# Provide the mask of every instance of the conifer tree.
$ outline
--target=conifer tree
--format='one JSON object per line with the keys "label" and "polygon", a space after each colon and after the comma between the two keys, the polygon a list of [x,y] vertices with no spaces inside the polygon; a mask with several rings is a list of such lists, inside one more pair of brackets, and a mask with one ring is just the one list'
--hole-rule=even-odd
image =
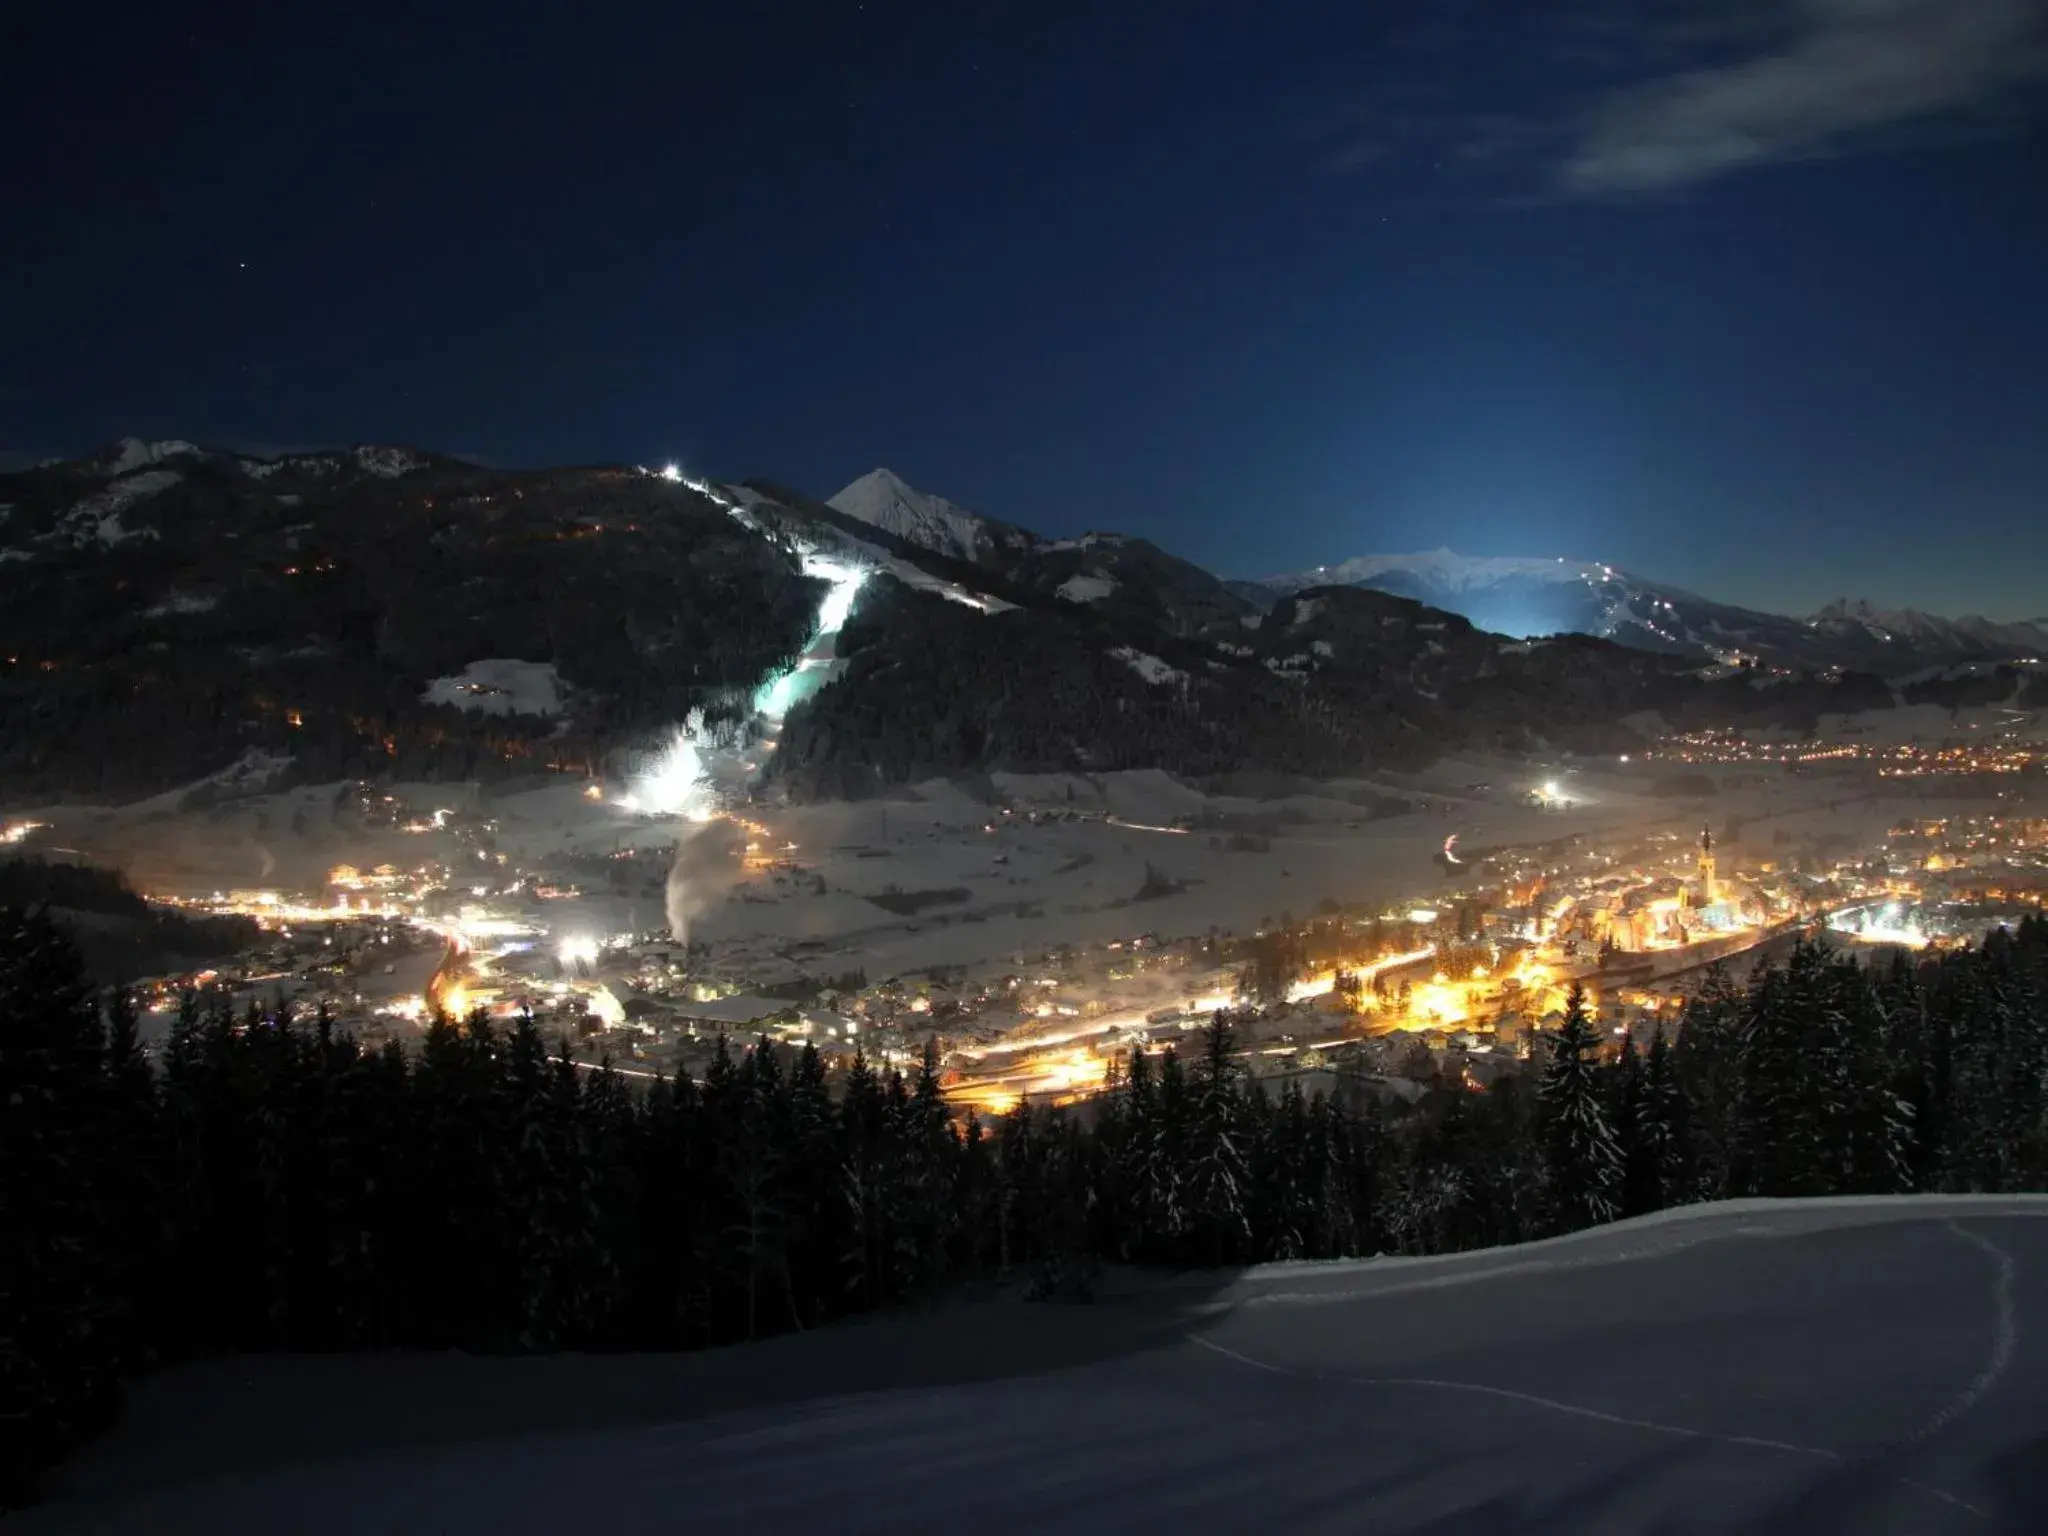
{"label": "conifer tree", "polygon": [[1170,1265],[1471,1248],[1722,1194],[2043,1187],[2048,1171],[2048,924],[2033,918],[1969,951],[1871,970],[1810,943],[1757,970],[1745,995],[1714,973],[1666,1034],[1605,1070],[1583,998],[1575,994],[1536,1085],[1509,1071],[1482,1094],[1445,1082],[1413,1108],[1384,1109],[1355,1084],[1307,1099],[1291,1081],[1272,1099],[1242,1071],[1227,1017],[1212,1020],[1192,1061],[1134,1051],[1095,1112],[1020,1106],[993,1128],[949,1115],[934,1051],[910,1081],[857,1059],[836,1101],[817,1052],[716,1046],[702,1083],[683,1073],[645,1089],[546,1048],[532,1020],[432,1019],[419,1045],[367,1051],[325,1019],[193,999],[173,1019],[157,1060],[144,1056],[134,1011],[117,996],[102,1011],[75,956],[41,921],[0,912],[0,1477],[17,1487],[110,1411],[119,1373],[193,1353],[268,1348],[679,1348],[735,1342],[921,1296],[962,1272],[1006,1268],[1036,1295],[1082,1297],[1104,1257]]}
{"label": "conifer tree", "polygon": [[903,1114],[903,1222],[908,1260],[904,1277],[906,1290],[923,1294],[940,1284],[947,1271],[957,1216],[953,1198],[958,1147],[944,1099],[936,1041],[927,1041]]}
{"label": "conifer tree", "polygon": [[1189,1198],[1196,1262],[1211,1266],[1242,1262],[1248,1255],[1251,1235],[1246,1147],[1248,1126],[1245,1101],[1238,1089],[1239,1068],[1235,1060],[1236,1038],[1225,1012],[1217,1010],[1204,1032],[1192,1084],[1192,1121]]}
{"label": "conifer tree", "polygon": [[1641,1135],[1648,1154],[1650,1187],[1654,1189],[1654,1202],[1648,1209],[1660,1209],[1692,1199],[1699,1184],[1692,1155],[1688,1104],[1682,1088],[1673,1052],[1661,1023],[1654,1030],[1644,1069],[1644,1100]]}
{"label": "conifer tree", "polygon": [[1569,993],[1563,1023],[1551,1040],[1551,1053],[1541,1084],[1543,1140],[1551,1228],[1559,1232],[1570,1231],[1612,1220],[1618,1214],[1621,1165],[1603,1102],[1596,1055],[1598,1042],[1587,1013],[1583,991],[1576,983]]}
{"label": "conifer tree", "polygon": [[117,1291],[119,1261],[98,1186],[102,1153],[95,1140],[110,1124],[101,1084],[101,1027],[74,950],[47,919],[0,909],[0,1427],[0,1499],[24,1490],[34,1470],[108,1419],[115,1407],[122,1302]]}
{"label": "conifer tree", "polygon": [[1686,1127],[1685,1188],[1672,1192],[1676,1202],[1715,1198],[1733,1191],[1732,1165],[1739,1133],[1735,1121],[1741,1069],[1742,1036],[1747,1012],[1745,997],[1736,989],[1723,964],[1710,965],[1700,989],[1684,1004],[1672,1050],[1672,1071],[1683,1100],[1682,1123]]}
{"label": "conifer tree", "polygon": [[1819,1034],[1820,962],[1812,945],[1801,940],[1782,969],[1760,970],[1752,980],[1740,1042],[1737,1090],[1731,1124],[1728,1185],[1729,1194],[1782,1196],[1817,1193],[1825,1182],[1822,1135],[1823,1105],[1818,1061],[1809,1051]]}

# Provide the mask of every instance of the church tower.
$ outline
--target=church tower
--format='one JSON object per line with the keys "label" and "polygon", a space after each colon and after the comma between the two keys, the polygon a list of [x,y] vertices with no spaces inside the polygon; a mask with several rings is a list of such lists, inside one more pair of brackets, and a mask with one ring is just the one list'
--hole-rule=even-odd
{"label": "church tower", "polygon": [[1698,888],[1696,899],[1700,907],[1710,906],[1719,900],[1717,881],[1717,866],[1712,835],[1709,827],[1703,826],[1699,837],[1696,873]]}

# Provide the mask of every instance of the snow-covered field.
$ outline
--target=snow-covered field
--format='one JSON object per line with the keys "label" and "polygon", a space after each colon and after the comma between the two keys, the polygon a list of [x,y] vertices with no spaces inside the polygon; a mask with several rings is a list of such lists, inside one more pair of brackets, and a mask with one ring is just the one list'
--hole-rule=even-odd
{"label": "snow-covered field", "polygon": [[65,1468],[52,1501],[16,1519],[23,1536],[199,1532],[690,1531],[1433,1532],[2034,1532],[2048,1491],[2048,1197],[1917,1198],[1708,1206],[1543,1244],[1449,1258],[1290,1266],[1121,1286],[1091,1307],[983,1301],[690,1356],[271,1358],[205,1362],[142,1383],[122,1424]]}
{"label": "snow-covered field", "polygon": [[[973,784],[933,780],[881,800],[746,809],[765,831],[739,838],[724,824],[707,832],[588,799],[575,781],[487,794],[458,784],[397,787],[418,816],[443,806],[489,815],[510,865],[547,875],[574,860],[640,848],[648,875],[663,875],[677,838],[713,837],[719,857],[692,857],[692,933],[759,978],[862,968],[875,978],[949,964],[1000,969],[1057,944],[1248,929],[1286,912],[1304,918],[1326,900],[1357,908],[1425,901],[1455,885],[1438,854],[1453,832],[1464,852],[1583,836],[1596,840],[1662,829],[1690,837],[1702,821],[1740,817],[1760,856],[1779,827],[1875,845],[1893,821],[1927,807],[1907,792],[1871,800],[1831,777],[1711,769],[1722,790],[1707,799],[1675,799],[1648,792],[1669,768],[1615,761],[1568,770],[1524,760],[1448,759],[1423,772],[1300,785],[1246,781],[1234,795],[1197,788],[1156,770],[1097,775],[996,775]],[[183,811],[175,794],[117,810],[45,809],[46,839],[122,865],[146,891],[188,895],[248,887],[317,888],[335,864],[416,866],[427,857],[464,857],[442,833],[367,832],[332,819],[337,786],[322,784]],[[659,895],[605,892],[585,877],[583,898],[546,903],[543,917],[563,933],[654,931],[664,922]],[[1526,803],[1527,790],[1552,779],[1573,808],[1543,812]],[[932,895],[910,913],[875,903],[921,893]],[[752,839],[754,860],[783,866],[743,871],[738,857]]]}
{"label": "snow-covered field", "polygon": [[466,711],[497,715],[525,714],[551,716],[562,712],[562,684],[556,668],[551,664],[506,658],[491,658],[473,662],[460,674],[433,679],[421,695],[422,702],[447,704]]}

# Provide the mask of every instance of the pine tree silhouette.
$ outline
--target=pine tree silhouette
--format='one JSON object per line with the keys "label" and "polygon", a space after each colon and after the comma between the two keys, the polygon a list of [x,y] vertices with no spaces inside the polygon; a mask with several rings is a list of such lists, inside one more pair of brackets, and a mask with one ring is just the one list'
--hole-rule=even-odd
{"label": "pine tree silhouette", "polygon": [[1621,1163],[1603,1102],[1595,1053],[1599,1044],[1586,1011],[1583,989],[1575,983],[1569,992],[1563,1023],[1551,1040],[1551,1056],[1543,1076],[1541,1093],[1550,1223],[1555,1231],[1570,1231],[1613,1219],[1619,1208]]}
{"label": "pine tree silhouette", "polygon": [[1729,1194],[2038,1189],[2048,1186],[2048,923],[2033,917],[1973,950],[1870,970],[1808,942],[1737,989],[1717,970],[1641,1056],[1626,1045],[1612,1067],[1576,990],[1536,1082],[1508,1072],[1482,1094],[1448,1082],[1415,1107],[1383,1107],[1356,1078],[1328,1097],[1287,1082],[1272,1097],[1243,1070],[1229,1017],[1212,1017],[1192,1057],[1133,1050],[1093,1111],[1022,1104],[991,1127],[949,1114],[936,1049],[909,1080],[858,1057],[835,1092],[817,1050],[717,1044],[702,1083],[683,1074],[641,1090],[610,1069],[581,1070],[529,1020],[432,1019],[417,1047],[366,1050],[323,1018],[188,999],[150,1058],[128,1000],[94,993],[77,955],[45,920],[0,909],[0,1496],[25,1497],[37,1473],[112,1414],[121,1375],[192,1354],[271,1349],[677,1349],[732,1343],[928,1297],[961,1276],[995,1276],[1050,1299],[1086,1297],[1102,1262],[1192,1265],[1474,1248]]}

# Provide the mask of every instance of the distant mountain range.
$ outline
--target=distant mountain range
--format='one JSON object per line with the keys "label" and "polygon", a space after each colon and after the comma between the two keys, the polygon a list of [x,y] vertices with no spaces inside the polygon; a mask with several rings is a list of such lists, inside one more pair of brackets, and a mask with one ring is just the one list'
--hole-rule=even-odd
{"label": "distant mountain range", "polygon": [[[1749,661],[1791,669],[1855,669],[1896,677],[1958,664],[2048,660],[2048,618],[2005,623],[1977,617],[1949,619],[1913,610],[1881,610],[1866,602],[1839,600],[1806,617],[1778,615],[1718,601],[1599,562],[1558,557],[1471,557],[1442,549],[1412,554],[1366,556],[1283,576],[1223,582],[1224,589],[1260,610],[1280,597],[1317,587],[1352,586],[1387,592],[1461,615],[1484,629],[1518,638],[1577,633],[1731,666]],[[1140,543],[1117,535],[1091,534],[1079,540],[1051,541],[913,489],[890,470],[876,469],[832,497],[828,505],[932,551],[1000,570],[1056,549],[1106,549]],[[1085,602],[1109,595],[1099,559],[1079,561],[1072,595]]]}
{"label": "distant mountain range", "polygon": [[1789,668],[1851,668],[1895,678],[1935,667],[2048,658],[2048,619],[2004,624],[1980,618],[1945,619],[1911,610],[1881,611],[1867,603],[1839,601],[1803,618],[1772,614],[1720,602],[1598,562],[1549,558],[1475,558],[1438,550],[1413,555],[1371,556],[1259,581],[1233,583],[1233,589],[1255,601],[1313,586],[1352,585],[1392,592],[1462,614],[1490,630],[1525,636],[1571,631],[1610,638],[1626,644],[1732,664],[1749,661]]}
{"label": "distant mountain range", "polygon": [[2031,699],[2037,676],[2002,665],[2038,653],[2039,627],[1886,613],[1841,603],[1805,620],[1755,613],[1588,562],[1466,559],[1446,552],[1359,560],[1264,582],[1226,581],[1142,539],[1106,531],[1059,539],[978,515],[878,468],[823,502],[765,480],[701,488],[631,465],[512,472],[406,447],[377,444],[264,458],[173,440],[125,439],[91,456],[0,475],[0,793],[12,799],[138,795],[205,779],[227,794],[260,763],[314,782],[351,777],[490,778],[549,770],[604,774],[691,718],[744,731],[763,682],[794,670],[813,636],[832,570],[854,563],[870,573],[836,642],[830,685],[789,714],[768,782],[794,795],[861,794],[940,773],[1157,767],[1197,776],[1259,771],[1330,777],[1472,749],[1626,750],[1637,715],[1681,723],[1788,720],[1914,698]]}

